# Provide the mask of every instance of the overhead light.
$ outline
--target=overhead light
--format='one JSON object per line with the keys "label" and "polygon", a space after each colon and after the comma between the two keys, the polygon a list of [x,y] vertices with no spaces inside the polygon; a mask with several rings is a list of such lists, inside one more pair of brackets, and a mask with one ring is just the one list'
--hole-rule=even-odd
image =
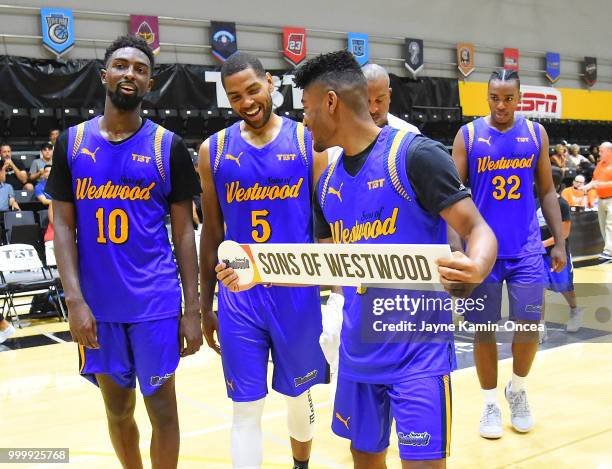
{"label": "overhead light", "polygon": [[165,114],[167,115],[170,114],[170,110],[165,110]]}
{"label": "overhead light", "polygon": [[68,109],[66,109],[64,110],[65,114],[69,114],[70,112],[70,110]]}
{"label": "overhead light", "polygon": [[91,116],[92,115],[94,114],[94,110],[93,109],[89,109],[88,112]]}
{"label": "overhead light", "polygon": [[39,114],[44,114],[44,109],[39,109]]}
{"label": "overhead light", "polygon": [[18,109],[14,109],[16,108],[12,109],[12,113],[15,114],[19,113],[18,112]]}
{"label": "overhead light", "polygon": [[187,110],[186,113],[187,115],[191,115],[191,110]]}
{"label": "overhead light", "polygon": [[212,115],[212,111],[208,110],[210,111],[207,111],[208,115]]}

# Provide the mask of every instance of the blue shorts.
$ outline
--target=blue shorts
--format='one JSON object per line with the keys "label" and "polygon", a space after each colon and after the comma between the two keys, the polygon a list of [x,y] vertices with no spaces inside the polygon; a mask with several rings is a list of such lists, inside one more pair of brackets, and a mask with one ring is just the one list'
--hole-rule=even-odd
{"label": "blue shorts", "polygon": [[567,292],[574,291],[573,274],[573,268],[571,256],[568,253],[567,262],[564,268],[561,272],[557,272],[551,271],[551,259],[550,255],[546,254],[543,257],[545,267],[548,280],[547,289],[556,292]]}
{"label": "blue shorts", "polygon": [[268,394],[267,379],[268,359],[271,353],[274,366],[272,388],[282,394],[293,397],[301,394],[316,384],[329,382],[328,366],[319,344],[319,337],[322,331],[322,320],[319,287],[270,287],[256,286],[248,291],[233,293],[220,285],[219,294],[219,336],[225,381],[228,397],[237,402],[247,402],[259,400]]}
{"label": "blue shorts", "polygon": [[353,448],[363,452],[377,453],[385,450],[389,445],[392,420],[395,419],[400,457],[403,460],[427,460],[447,458],[450,454],[450,444],[452,413],[452,396],[450,375],[443,375],[416,379],[395,384],[376,384],[360,383],[348,380],[339,375],[336,393],[332,424],[332,430],[336,435],[350,440]]}
{"label": "blue shorts", "polygon": [[154,394],[174,373],[180,360],[179,331],[179,317],[134,323],[97,322],[97,332],[100,349],[89,349],[79,345],[79,370],[81,375],[98,386],[95,374],[108,374],[119,385],[126,388],[135,388],[137,377],[142,394],[146,397]]}
{"label": "blue shorts", "polygon": [[547,281],[544,274],[544,264],[541,254],[537,254],[515,259],[498,259],[488,277],[472,293],[471,297],[485,306],[481,309],[475,308],[465,313],[466,320],[475,323],[495,323],[501,319],[502,292],[503,282],[506,281],[509,299],[509,319],[514,320],[524,320],[539,321],[541,317],[544,288]]}

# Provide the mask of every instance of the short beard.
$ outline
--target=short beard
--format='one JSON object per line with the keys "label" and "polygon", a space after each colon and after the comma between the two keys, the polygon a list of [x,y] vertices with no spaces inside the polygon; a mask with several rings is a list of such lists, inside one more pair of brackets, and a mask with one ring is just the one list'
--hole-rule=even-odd
{"label": "short beard", "polygon": [[110,99],[113,105],[118,109],[122,111],[133,111],[140,105],[143,100],[144,96],[139,96],[136,92],[133,96],[128,96],[122,95],[115,91],[114,92],[107,88],[107,95]]}
{"label": "short beard", "polygon": [[243,120],[251,127],[255,129],[264,127],[268,122],[271,116],[273,109],[273,105],[271,96],[263,110],[263,117],[261,125],[258,127],[252,124],[250,120],[245,116],[243,116]]}

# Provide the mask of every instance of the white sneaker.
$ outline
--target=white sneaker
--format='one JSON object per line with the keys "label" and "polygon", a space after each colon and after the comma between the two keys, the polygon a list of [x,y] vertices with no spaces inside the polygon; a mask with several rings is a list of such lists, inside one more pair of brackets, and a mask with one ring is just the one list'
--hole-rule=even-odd
{"label": "white sneaker", "polygon": [[505,389],[505,396],[510,406],[511,416],[511,424],[516,431],[522,433],[527,433],[533,428],[533,420],[527,399],[526,392],[524,389],[518,392],[514,392],[510,390],[511,386],[511,382],[509,382]]}
{"label": "white sneaker", "polygon": [[568,321],[566,325],[566,332],[577,332],[581,328],[583,313],[583,308],[577,308],[569,311],[570,313]]}
{"label": "white sneaker", "polygon": [[3,331],[0,331],[0,344],[2,344],[3,343],[15,333],[15,329],[13,325],[9,324],[8,328]]}
{"label": "white sneaker", "polygon": [[542,344],[546,341],[548,337],[546,324],[545,323],[541,323],[542,327],[539,332],[539,344]]}
{"label": "white sneaker", "polygon": [[484,438],[493,439],[501,438],[503,433],[501,411],[499,407],[496,403],[486,403],[482,415],[480,422],[480,436]]}

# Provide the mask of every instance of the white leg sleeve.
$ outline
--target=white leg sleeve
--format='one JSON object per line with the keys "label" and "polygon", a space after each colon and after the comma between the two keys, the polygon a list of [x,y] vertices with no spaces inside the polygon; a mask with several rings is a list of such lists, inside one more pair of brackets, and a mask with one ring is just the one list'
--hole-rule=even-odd
{"label": "white leg sleeve", "polygon": [[309,390],[296,397],[286,397],[288,410],[287,415],[288,428],[290,437],[300,442],[305,442],[309,441],[313,438],[314,424],[314,408],[310,392]]}
{"label": "white leg sleeve", "polygon": [[260,469],[263,459],[263,436],[261,422],[265,398],[251,402],[233,402],[233,419],[231,433],[231,448],[233,468],[248,469]]}

